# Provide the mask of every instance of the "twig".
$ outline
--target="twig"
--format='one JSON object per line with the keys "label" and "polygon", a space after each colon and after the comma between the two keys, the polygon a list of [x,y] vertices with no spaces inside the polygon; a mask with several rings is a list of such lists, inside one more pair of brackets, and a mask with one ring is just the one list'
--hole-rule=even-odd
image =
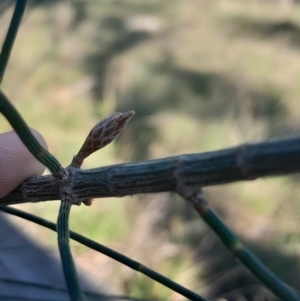
{"label": "twig", "polygon": [[[202,187],[239,181],[252,180],[261,177],[295,173],[300,171],[300,136],[286,139],[272,140],[254,144],[245,145],[223,150],[205,153],[184,155],[162,159],[128,164],[121,164],[86,170],[70,167],[68,168],[69,176],[72,180],[72,192],[78,201],[91,198],[123,196],[144,193],[175,191],[179,179],[187,186],[198,186]],[[52,175],[32,177],[25,181],[11,193],[0,200],[0,204],[4,205],[55,200],[59,199],[59,190]]]}

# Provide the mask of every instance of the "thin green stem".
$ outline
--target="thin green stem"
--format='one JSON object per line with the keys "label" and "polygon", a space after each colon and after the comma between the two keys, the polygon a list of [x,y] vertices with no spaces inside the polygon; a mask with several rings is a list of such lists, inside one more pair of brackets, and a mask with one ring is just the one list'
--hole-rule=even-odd
{"label": "thin green stem", "polygon": [[[70,237],[74,240],[109,257],[147,276],[157,282],[167,287],[190,300],[201,301],[205,301],[206,299],[198,295],[192,291],[178,284],[171,280],[148,268],[140,263],[129,258],[107,247],[100,244],[70,230]],[[10,207],[6,207],[0,206],[0,211],[6,212],[13,215],[17,216],[45,227],[54,231],[57,231],[55,224],[49,221],[20,210]]]}
{"label": "thin green stem", "polygon": [[290,301],[300,301],[300,296],[287,285],[269,269],[248,249],[241,243],[237,237],[221,219],[208,205],[207,201],[200,189],[192,193],[193,188],[183,187],[179,187],[177,192],[193,204],[194,208],[203,219],[213,230],[219,237],[224,244],[233,254],[237,258],[267,287],[281,300]]}
{"label": "thin green stem", "polygon": [[33,135],[29,129],[27,125],[21,116],[18,112],[5,96],[1,90],[0,92],[0,111],[6,118],[13,128],[17,133],[22,141],[35,158],[47,167],[55,177],[62,174],[64,170],[60,163],[58,162],[56,158],[51,155],[47,150],[43,148]]}
{"label": "thin green stem", "polygon": [[[2,92],[0,90],[0,110],[15,130],[25,145],[35,158],[45,165],[51,172],[56,179],[56,183],[62,192],[64,186],[66,177],[66,173],[64,169],[58,161],[47,150],[42,147],[33,135],[24,121],[17,111],[11,104]],[[62,201],[58,221],[58,241],[64,272],[70,295],[73,301],[80,301],[85,299],[80,289],[79,282],[77,278],[76,270],[72,259],[69,244],[68,216],[70,209],[71,203]]]}
{"label": "thin green stem", "polygon": [[84,301],[85,298],[80,287],[75,266],[72,257],[69,244],[69,216],[70,210],[72,205],[71,202],[63,201],[62,199],[60,207],[57,225],[58,241],[59,250],[62,262],[63,268],[64,273],[70,295],[72,301]]}
{"label": "thin green stem", "polygon": [[215,212],[211,209],[207,209],[202,215],[203,219],[207,222],[216,233],[225,245],[234,255],[237,258],[267,287],[281,300],[292,301],[300,301],[300,296],[287,285],[269,269],[248,249],[243,245],[241,243],[231,230],[226,226]]}
{"label": "thin green stem", "polygon": [[7,64],[9,59],[12,48],[22,19],[25,9],[27,1],[28,0],[17,0],[15,7],[15,9],[11,20],[9,28],[2,47],[0,59],[0,84],[2,83]]}

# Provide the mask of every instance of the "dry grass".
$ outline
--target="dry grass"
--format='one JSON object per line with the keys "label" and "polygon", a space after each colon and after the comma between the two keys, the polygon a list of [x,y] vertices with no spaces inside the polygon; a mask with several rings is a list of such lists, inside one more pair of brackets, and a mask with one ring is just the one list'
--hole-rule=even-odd
{"label": "dry grass", "polygon": [[[135,109],[136,115],[131,126],[118,141],[87,160],[85,168],[127,161],[206,151],[285,134],[297,133],[300,127],[299,91],[300,65],[297,41],[300,35],[296,30],[282,31],[272,34],[266,28],[290,22],[297,29],[300,9],[297,5],[291,10],[281,10],[275,2],[249,1],[200,1],[194,0],[139,3],[135,1],[123,0],[116,3],[87,4],[85,19],[71,31],[69,22],[63,22],[62,13],[72,19],[74,11],[64,2],[52,7],[39,6],[28,14],[17,40],[3,89],[20,110],[30,126],[36,128],[45,136],[51,152],[65,165],[69,164],[91,127],[99,118],[116,110]],[[97,200],[92,208],[73,208],[71,228],[87,236],[106,243],[195,290],[213,297],[226,291],[234,290],[233,296],[237,298],[238,276],[232,276],[238,267],[222,268],[214,250],[219,249],[218,254],[226,253],[207,229],[183,203],[172,195],[165,194],[130,198]],[[294,256],[299,257],[299,210],[297,176],[206,189],[212,204],[234,230],[266,260],[265,254],[273,254],[278,262],[287,262],[285,270],[280,265],[267,261],[294,285],[293,275],[298,269]],[[96,277],[123,292],[148,298],[179,299],[174,294],[99,255],[75,245],[76,262],[82,263]],[[123,27],[124,20],[137,15],[152,16],[161,27],[160,33],[148,34],[138,43]],[[56,220],[57,204],[22,205],[31,212]],[[51,247],[55,248],[55,237],[47,232],[43,232]],[[25,232],[34,237],[38,230],[30,225]],[[2,118],[0,124],[3,131],[9,129]],[[1,24],[8,20],[9,11],[2,16]],[[292,266],[293,271],[285,271]],[[207,273],[211,268],[213,275]]]}

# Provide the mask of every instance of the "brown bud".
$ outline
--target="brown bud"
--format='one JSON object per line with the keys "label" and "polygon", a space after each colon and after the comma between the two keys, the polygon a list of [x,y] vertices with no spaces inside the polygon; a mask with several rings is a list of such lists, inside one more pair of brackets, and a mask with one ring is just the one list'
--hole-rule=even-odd
{"label": "brown bud", "polygon": [[97,150],[102,148],[108,144],[120,134],[124,129],[134,114],[134,111],[130,111],[125,113],[115,113],[105,118],[96,124],[90,132],[81,148],[76,156],[75,155],[72,161],[71,166],[78,168],[82,165],[84,159]]}

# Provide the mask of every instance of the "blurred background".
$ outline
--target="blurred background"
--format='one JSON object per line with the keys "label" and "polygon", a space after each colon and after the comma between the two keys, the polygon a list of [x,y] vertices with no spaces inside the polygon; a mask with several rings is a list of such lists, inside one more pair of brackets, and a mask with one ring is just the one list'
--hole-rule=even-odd
{"label": "blurred background", "polygon": [[[66,166],[80,147],[89,131],[98,120],[116,111],[135,110],[136,114],[126,130],[115,142],[93,155],[84,162],[84,168],[159,158],[187,153],[204,152],[238,145],[242,143],[298,134],[300,127],[300,2],[291,0],[213,0],[85,0],[29,0],[3,83],[3,90],[22,114],[29,125],[39,131],[45,137],[50,151]],[[121,198],[96,199],[91,207],[73,207],[71,215],[71,229],[119,251],[208,298],[219,300],[277,300],[265,288],[238,263],[187,204],[173,193],[164,193]],[[204,190],[212,206],[250,249],[287,283],[299,290],[300,254],[300,200],[299,175],[294,175],[208,188]],[[114,292],[152,300],[183,300],[177,294],[102,255],[72,242],[75,261],[100,285],[104,284]],[[35,240],[40,236],[39,243],[56,254],[56,234],[17,218],[8,218],[27,236]],[[56,222],[59,202],[46,202],[38,204],[27,204],[18,207]],[[0,30],[2,41],[11,17],[14,1],[2,0],[0,4]],[[1,133],[11,129],[2,115],[0,121]]]}

